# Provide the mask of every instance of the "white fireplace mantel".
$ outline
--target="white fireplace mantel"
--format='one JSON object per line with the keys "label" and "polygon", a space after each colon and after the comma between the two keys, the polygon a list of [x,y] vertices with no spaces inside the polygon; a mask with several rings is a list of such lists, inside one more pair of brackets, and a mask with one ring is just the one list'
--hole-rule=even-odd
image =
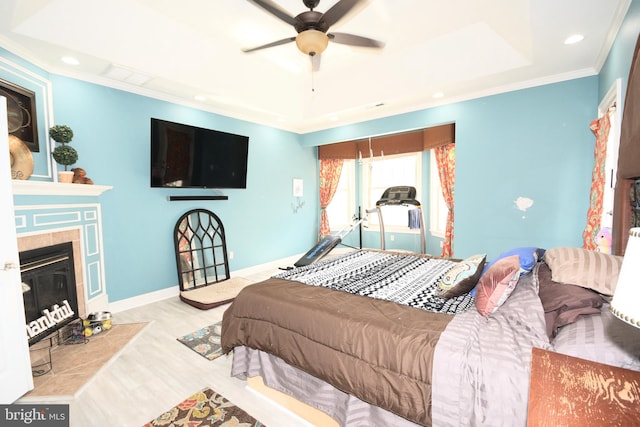
{"label": "white fireplace mantel", "polygon": [[12,180],[13,195],[37,195],[74,196],[99,196],[104,192],[112,189],[112,186],[65,183],[25,180]]}

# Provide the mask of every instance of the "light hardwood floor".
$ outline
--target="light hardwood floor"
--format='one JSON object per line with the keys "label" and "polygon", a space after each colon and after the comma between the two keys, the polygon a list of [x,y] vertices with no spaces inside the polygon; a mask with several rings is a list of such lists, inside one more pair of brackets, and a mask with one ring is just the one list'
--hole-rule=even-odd
{"label": "light hardwood floor", "polygon": [[[212,361],[207,360],[189,349],[175,339],[197,329],[220,321],[228,305],[205,311],[190,307],[176,297],[114,314],[114,323],[151,322],[149,326],[111,363],[94,378],[70,404],[70,425],[74,427],[141,426],[204,387],[212,388],[268,426],[273,427],[309,427],[309,423],[247,388],[246,382],[230,377],[231,356],[224,356]],[[267,271],[247,278],[254,282],[270,276],[275,271]]]}

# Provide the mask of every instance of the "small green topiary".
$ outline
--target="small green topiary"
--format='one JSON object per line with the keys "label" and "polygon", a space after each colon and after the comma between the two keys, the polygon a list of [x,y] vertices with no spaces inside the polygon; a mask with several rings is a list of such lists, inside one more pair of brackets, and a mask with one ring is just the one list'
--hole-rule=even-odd
{"label": "small green topiary", "polygon": [[69,126],[63,125],[54,125],[49,130],[49,136],[56,142],[60,143],[61,145],[54,148],[52,155],[55,161],[59,164],[64,166],[64,170],[67,171],[67,166],[72,165],[78,160],[78,153],[74,148],[66,145],[68,143],[73,139],[73,131]]}
{"label": "small green topiary", "polygon": [[67,170],[67,166],[72,165],[78,160],[78,154],[76,150],[72,147],[65,145],[61,145],[54,148],[52,155],[55,161],[59,164],[63,165],[66,172]]}
{"label": "small green topiary", "polygon": [[64,125],[56,125],[51,127],[49,131],[49,136],[55,141],[62,144],[69,143],[73,137],[73,133],[72,129],[68,126]]}

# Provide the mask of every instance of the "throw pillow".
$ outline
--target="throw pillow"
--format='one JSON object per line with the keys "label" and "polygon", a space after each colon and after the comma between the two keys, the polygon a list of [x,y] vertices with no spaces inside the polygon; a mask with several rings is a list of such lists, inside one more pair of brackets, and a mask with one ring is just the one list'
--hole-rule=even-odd
{"label": "throw pillow", "polygon": [[536,247],[517,247],[502,253],[488,264],[485,268],[485,270],[498,260],[514,255],[519,255],[520,260],[521,276],[531,271],[537,262],[541,260],[546,250]]}
{"label": "throw pillow", "polygon": [[548,249],[543,258],[551,270],[553,281],[565,284],[572,284],[594,290],[608,296],[613,296],[616,287],[623,257],[587,250],[582,248],[564,247]]}
{"label": "throw pillow", "polygon": [[469,292],[476,284],[483,270],[486,259],[486,254],[478,254],[461,261],[448,271],[438,283],[438,296],[445,298],[451,298],[459,296]]}
{"label": "throw pillow", "polygon": [[475,302],[477,310],[482,316],[486,317],[495,312],[506,300],[515,288],[520,276],[520,266],[519,255],[513,255],[499,260],[488,269],[481,277],[476,288]]}
{"label": "throw pillow", "polygon": [[[501,259],[514,255],[519,255],[520,259],[520,276],[531,272],[536,263],[541,260],[545,252],[545,249],[534,247],[518,247],[504,252],[490,262],[485,264],[483,274],[496,262]],[[471,296],[475,296],[476,289],[472,289],[470,293]]]}
{"label": "throw pillow", "polygon": [[564,326],[575,322],[579,318],[584,315],[600,314],[603,303],[602,297],[594,291],[574,285],[568,284],[561,284],[553,281],[551,271],[546,263],[542,262],[538,270],[539,295],[544,310],[548,336],[550,341],[555,337],[559,329]]}

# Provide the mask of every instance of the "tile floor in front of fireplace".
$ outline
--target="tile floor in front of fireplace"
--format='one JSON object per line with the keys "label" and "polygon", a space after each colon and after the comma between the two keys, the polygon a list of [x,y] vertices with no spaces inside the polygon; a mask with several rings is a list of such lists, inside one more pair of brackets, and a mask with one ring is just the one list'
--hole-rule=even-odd
{"label": "tile floor in front of fireplace", "polygon": [[[70,423],[71,427],[141,426],[177,404],[195,392],[207,387],[212,388],[268,426],[287,427],[310,427],[309,423],[246,387],[246,382],[230,376],[231,366],[231,356],[225,356],[209,361],[180,343],[177,338],[205,326],[221,321],[227,305],[210,310],[200,310],[183,303],[176,297],[122,312],[113,314],[113,324],[150,322],[137,337],[130,343],[78,393],[75,399],[70,400]],[[277,269],[247,278],[253,281],[259,281],[278,271]],[[40,403],[62,403],[44,400]]]}
{"label": "tile floor in front of fireplace", "polygon": [[67,344],[57,345],[56,340],[52,343],[49,339],[45,339],[31,346],[30,351],[32,365],[35,371],[41,371],[40,375],[34,375],[34,389],[22,397],[22,401],[35,401],[44,399],[55,400],[70,400],[86,386],[94,376],[107,367],[127,345],[138,336],[148,323],[115,324],[111,329],[83,340],[68,340]]}

